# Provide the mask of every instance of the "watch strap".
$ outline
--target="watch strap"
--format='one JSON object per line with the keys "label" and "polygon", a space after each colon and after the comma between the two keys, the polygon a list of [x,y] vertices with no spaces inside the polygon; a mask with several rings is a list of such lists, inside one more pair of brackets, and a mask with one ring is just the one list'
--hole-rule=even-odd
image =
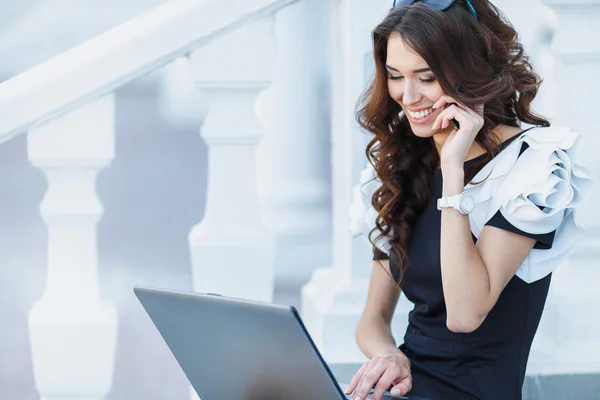
{"label": "watch strap", "polygon": [[460,200],[463,195],[465,193],[464,191],[461,193],[456,195],[450,196],[446,196],[439,198],[437,202],[437,206],[438,210],[441,210],[445,208],[453,208],[457,210],[462,213],[464,213],[463,212],[460,207]]}

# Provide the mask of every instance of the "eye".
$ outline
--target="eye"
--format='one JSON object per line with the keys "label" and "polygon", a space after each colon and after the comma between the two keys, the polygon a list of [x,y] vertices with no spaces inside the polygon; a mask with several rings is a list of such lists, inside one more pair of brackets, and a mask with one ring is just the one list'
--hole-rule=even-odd
{"label": "eye", "polygon": [[422,78],[419,80],[423,83],[428,84],[432,83],[436,81],[436,79],[435,77],[431,77],[429,78]]}
{"label": "eye", "polygon": [[388,75],[389,79],[392,80],[400,80],[404,78],[403,76],[398,76]]}

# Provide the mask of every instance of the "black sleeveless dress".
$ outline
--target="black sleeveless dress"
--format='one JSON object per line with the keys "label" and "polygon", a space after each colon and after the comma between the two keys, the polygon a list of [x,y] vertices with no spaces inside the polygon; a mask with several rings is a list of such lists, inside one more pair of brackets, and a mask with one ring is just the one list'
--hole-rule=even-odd
{"label": "black sleeveless dress", "polygon": [[[469,334],[451,332],[446,325],[446,310],[442,286],[440,254],[441,213],[437,208],[437,200],[442,194],[442,174],[438,169],[434,174],[432,194],[412,233],[412,238],[408,253],[410,264],[405,272],[401,286],[403,293],[415,305],[409,316],[409,325],[404,337],[404,343],[399,347],[411,361],[413,388],[409,394],[436,400],[507,400],[520,400],[530,348],[540,320],[549,289],[551,274],[529,285],[516,276],[510,281],[498,299],[497,303],[477,330]],[[550,249],[556,232],[541,235],[529,234],[514,227],[499,212],[485,225],[490,225],[536,239],[535,249]],[[398,281],[400,270],[392,258],[390,265],[393,274]],[[465,170],[482,159],[476,158],[465,163]],[[520,134],[503,143],[503,149]],[[521,153],[526,150],[528,144],[524,144]],[[388,259],[384,253],[379,259]]]}

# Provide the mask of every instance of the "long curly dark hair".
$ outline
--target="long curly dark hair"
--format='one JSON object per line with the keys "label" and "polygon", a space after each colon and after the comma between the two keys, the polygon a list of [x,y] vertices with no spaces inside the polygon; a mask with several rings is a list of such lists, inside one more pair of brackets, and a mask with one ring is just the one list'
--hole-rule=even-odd
{"label": "long curly dark hair", "polygon": [[388,93],[386,65],[388,36],[398,32],[406,44],[426,61],[445,93],[469,107],[484,104],[484,126],[476,138],[477,143],[486,151],[486,156],[465,173],[465,184],[472,178],[470,172],[489,162],[500,150],[501,141],[491,130],[500,124],[517,127],[523,122],[539,126],[550,126],[549,120],[532,113],[531,106],[541,84],[540,78],[534,71],[515,30],[500,10],[487,0],[470,0],[480,19],[475,18],[468,10],[463,0],[458,0],[446,11],[439,11],[420,2],[392,10],[373,31],[374,76],[368,88],[358,101],[357,120],[361,127],[374,136],[366,148],[367,157],[381,182],[381,187],[373,193],[372,204],[378,212],[375,228],[368,234],[376,256],[380,252],[375,243],[386,236],[391,246],[390,259],[398,264],[400,271],[399,282],[408,264],[407,254],[412,231],[430,196],[434,170],[438,167],[439,157],[432,138],[423,139],[414,134],[406,117],[400,114],[401,107]]}

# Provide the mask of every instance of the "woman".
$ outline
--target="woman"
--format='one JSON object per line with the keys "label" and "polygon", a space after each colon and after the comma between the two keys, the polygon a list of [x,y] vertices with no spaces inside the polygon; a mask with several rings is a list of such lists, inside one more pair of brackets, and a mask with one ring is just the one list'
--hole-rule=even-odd
{"label": "woman", "polygon": [[[552,270],[565,259],[581,230],[575,222],[575,209],[580,205],[590,182],[583,168],[573,161],[573,148],[578,136],[567,129],[551,128],[547,120],[533,113],[530,106],[540,86],[540,79],[533,71],[514,30],[496,7],[486,0],[399,1],[373,33],[375,74],[358,113],[360,125],[375,136],[367,147],[368,167],[363,173],[361,191],[354,206],[353,233],[368,236],[375,254],[367,301],[356,331],[357,344],[369,359],[354,376],[346,392],[354,399],[364,399],[374,386],[373,399],[380,400],[387,389],[395,396],[407,394],[436,400],[485,399],[520,399],[530,348],[546,301]],[[397,347],[390,328],[392,316],[401,291],[414,305],[402,346]],[[524,130],[523,122],[534,127]]]}

